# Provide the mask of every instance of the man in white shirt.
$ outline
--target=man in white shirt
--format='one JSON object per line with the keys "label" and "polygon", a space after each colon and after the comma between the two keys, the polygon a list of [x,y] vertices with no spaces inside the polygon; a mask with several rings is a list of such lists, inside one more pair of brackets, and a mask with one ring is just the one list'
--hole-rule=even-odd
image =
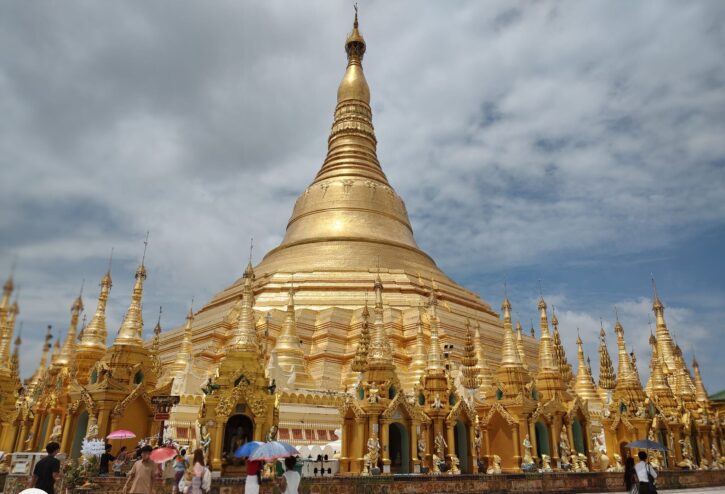
{"label": "man in white shirt", "polygon": [[657,473],[655,469],[651,467],[648,461],[646,452],[640,451],[638,455],[640,461],[635,465],[635,469],[639,482],[639,494],[648,494],[656,492],[655,487],[649,483],[649,476],[653,477],[653,482],[657,477]]}

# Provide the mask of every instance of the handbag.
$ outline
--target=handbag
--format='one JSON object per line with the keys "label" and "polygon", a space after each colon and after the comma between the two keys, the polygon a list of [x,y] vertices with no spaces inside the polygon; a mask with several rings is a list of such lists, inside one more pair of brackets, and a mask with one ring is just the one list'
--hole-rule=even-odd
{"label": "handbag", "polygon": [[656,484],[656,480],[652,474],[650,472],[650,468],[651,468],[649,464],[646,465],[646,469],[649,485],[649,492],[652,494],[657,494]]}

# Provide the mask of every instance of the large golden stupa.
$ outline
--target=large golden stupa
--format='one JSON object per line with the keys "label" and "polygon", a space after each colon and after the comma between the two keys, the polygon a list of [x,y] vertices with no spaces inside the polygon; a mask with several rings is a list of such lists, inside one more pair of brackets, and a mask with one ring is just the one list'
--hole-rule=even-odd
{"label": "large golden stupa", "polygon": [[[460,359],[464,348],[466,319],[480,332],[484,350],[498,363],[496,351],[502,344],[502,326],[496,312],[476,294],[460,286],[442,272],[431,257],[417,246],[404,202],[388,181],[377,157],[369,88],[361,65],[367,45],[356,26],[345,42],[348,63],[337,93],[337,102],[325,160],[313,181],[297,199],[281,244],[266,254],[254,270],[255,317],[260,328],[267,324],[265,313],[270,312],[269,345],[273,346],[282,327],[289,289],[294,286],[298,336],[303,343],[306,364],[317,388],[344,389],[359,334],[360,315],[378,272],[385,288],[385,327],[391,341],[396,365],[403,374],[413,365],[413,355],[409,351],[415,340],[419,311],[432,289],[436,288],[442,309],[441,326],[444,343],[453,345],[453,355]],[[218,294],[197,313],[194,320],[194,347],[214,363],[234,323],[243,282],[241,278]],[[170,332],[161,339],[162,362],[171,360],[178,350],[178,332]],[[525,346],[533,361],[535,357],[535,341],[525,336]]]}

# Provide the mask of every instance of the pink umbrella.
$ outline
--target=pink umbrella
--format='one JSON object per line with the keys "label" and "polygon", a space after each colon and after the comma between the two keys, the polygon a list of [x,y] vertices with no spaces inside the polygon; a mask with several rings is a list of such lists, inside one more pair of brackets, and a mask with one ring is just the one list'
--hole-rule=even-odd
{"label": "pink umbrella", "polygon": [[150,455],[150,459],[156,463],[163,463],[174,458],[178,453],[176,449],[168,447],[161,447],[153,450]]}
{"label": "pink umbrella", "polygon": [[136,436],[133,432],[126,430],[120,429],[122,430],[117,430],[111,433],[107,436],[107,439],[128,439],[135,438]]}

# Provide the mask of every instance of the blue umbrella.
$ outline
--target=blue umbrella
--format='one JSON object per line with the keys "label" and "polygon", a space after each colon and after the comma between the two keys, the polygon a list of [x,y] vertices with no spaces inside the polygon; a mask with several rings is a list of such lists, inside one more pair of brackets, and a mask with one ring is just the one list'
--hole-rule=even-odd
{"label": "blue umbrella", "polygon": [[666,451],[666,449],[664,446],[657,442],[646,439],[638,440],[630,443],[625,446],[627,448],[648,449]]}
{"label": "blue umbrella", "polygon": [[238,448],[233,453],[235,457],[243,457],[248,456],[253,453],[256,449],[264,443],[259,441],[251,441],[244,444]]}
{"label": "blue umbrella", "polygon": [[286,443],[275,441],[265,443],[258,447],[253,453],[249,455],[249,460],[258,460],[271,461],[278,458],[282,458],[299,455],[299,452],[294,447]]}

